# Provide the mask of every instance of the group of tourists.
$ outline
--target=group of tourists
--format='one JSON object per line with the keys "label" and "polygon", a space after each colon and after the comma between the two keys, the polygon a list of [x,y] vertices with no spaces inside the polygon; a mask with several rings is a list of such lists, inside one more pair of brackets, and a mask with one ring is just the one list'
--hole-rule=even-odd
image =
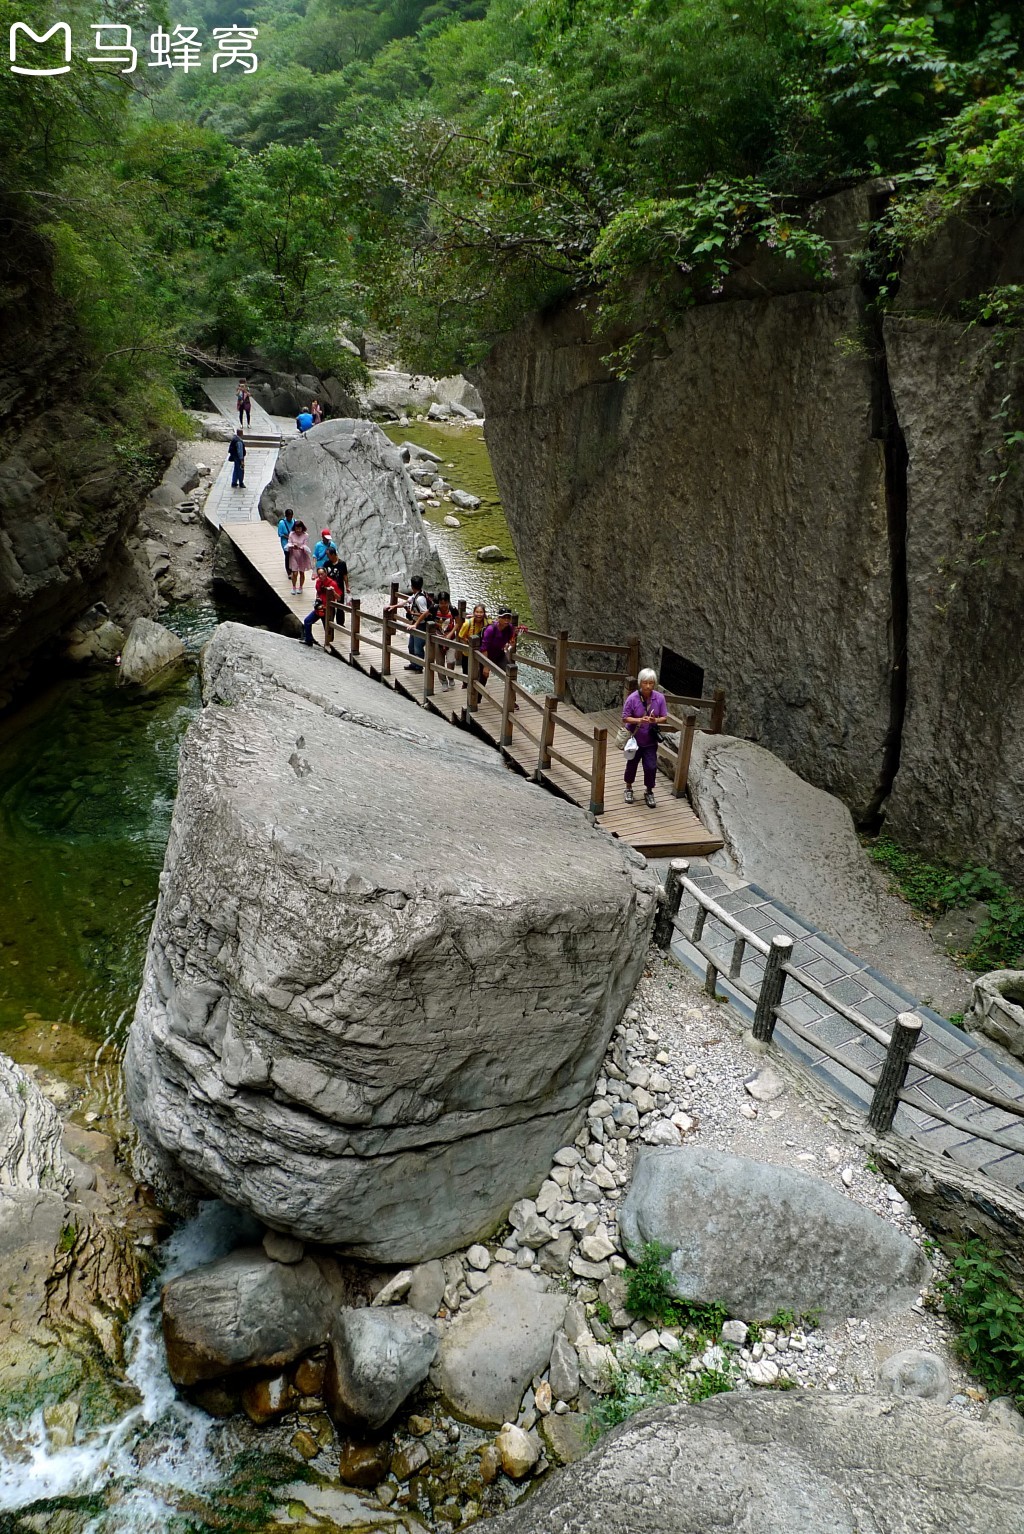
{"label": "group of tourists", "polygon": [[[492,621],[483,602],[461,617],[446,589],[434,595],[426,592],[423,576],[412,576],[409,590],[383,610],[388,614],[403,613],[408,629],[409,660],[404,669],[412,673],[423,673],[428,624],[432,624],[441,691],[449,691],[458,685],[450,673],[449,654],[457,655],[464,678],[461,688],[468,689],[468,653],[452,643],[478,640],[481,684],[486,684],[492,670],[502,671],[515,657],[519,636],[527,631],[504,606]],[[303,644],[314,647],[313,630],[317,623],[323,624],[323,647],[330,648],[335,623],[345,625],[345,604],[351,595],[348,568],[326,526],[311,552],[306,524],[287,509],[276,527],[293,597],[303,593],[307,572],[313,576],[314,605],[303,621]],[[624,797],[627,804],[634,803],[634,782],[642,765],[645,805],[656,809],[655,791],[660,730],[669,713],[664,694],[656,688],[656,671],[645,669],[639,672],[637,688],[624,701],[620,742],[625,752]]]}
{"label": "group of tourists", "polygon": [[300,434],[304,436],[306,432],[323,421],[324,413],[318,399],[313,399],[310,405],[298,413],[296,417],[296,426]]}

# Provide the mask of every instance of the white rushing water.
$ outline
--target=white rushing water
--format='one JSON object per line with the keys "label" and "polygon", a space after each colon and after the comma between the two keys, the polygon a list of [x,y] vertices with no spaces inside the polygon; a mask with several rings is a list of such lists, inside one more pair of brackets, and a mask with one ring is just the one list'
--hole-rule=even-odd
{"label": "white rushing water", "polygon": [[51,1451],[41,1411],[36,1413],[21,1436],[20,1453],[0,1456],[0,1510],[26,1510],[39,1500],[116,1491],[116,1500],[88,1524],[88,1534],[144,1534],[166,1526],[169,1512],[178,1504],[178,1492],[195,1493],[215,1486],[222,1478],[226,1456],[233,1448],[231,1428],[179,1399],[167,1372],[160,1318],[160,1289],[169,1280],[228,1253],[252,1234],[246,1217],[218,1202],[209,1201],[164,1244],[162,1266],[130,1323],[126,1341],[127,1377],[142,1399],[118,1421],[88,1435],[69,1448]]}

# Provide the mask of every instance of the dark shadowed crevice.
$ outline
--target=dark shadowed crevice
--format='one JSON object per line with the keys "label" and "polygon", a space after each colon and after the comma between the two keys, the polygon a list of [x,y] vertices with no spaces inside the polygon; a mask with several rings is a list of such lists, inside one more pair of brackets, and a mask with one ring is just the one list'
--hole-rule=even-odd
{"label": "dark shadowed crevice", "polygon": [[[908,690],[907,640],[909,607],[907,561],[908,473],[909,457],[891,386],[877,279],[866,275],[861,284],[867,301],[867,323],[871,333],[872,379],[872,436],[882,444],[883,453],[890,588],[889,635],[889,720],[883,743],[877,786],[860,819],[860,829],[877,832],[885,818],[885,807],[899,768]],[[883,210],[883,199],[871,209],[873,221]],[[889,274],[888,299],[894,295],[896,280]]]}

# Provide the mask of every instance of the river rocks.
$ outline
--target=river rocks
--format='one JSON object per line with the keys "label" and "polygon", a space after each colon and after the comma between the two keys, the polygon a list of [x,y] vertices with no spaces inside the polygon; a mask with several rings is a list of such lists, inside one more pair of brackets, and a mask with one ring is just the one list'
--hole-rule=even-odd
{"label": "river rocks", "polygon": [[716,1396],[697,1407],[658,1408],[634,1418],[603,1439],[586,1459],[551,1478],[530,1497],[488,1525],[493,1534],[556,1534],[600,1528],[606,1534],[705,1534],[709,1527],[726,1534],[820,1534],[929,1534],[938,1529],[955,1529],[960,1534],[1023,1534],[1024,1514],[1019,1493],[1024,1464],[1020,1438],[994,1427],[972,1423],[948,1408],[929,1403],[803,1392],[790,1395],[737,1393]]}
{"label": "river rocks", "polygon": [[408,414],[424,414],[433,420],[447,420],[454,413],[463,419],[471,419],[483,414],[482,402],[476,387],[460,375],[437,379],[421,375],[413,375],[390,368],[370,369],[368,386],[363,392],[362,405],[367,414],[373,419],[398,420]]}
{"label": "river rocks", "polygon": [[111,620],[105,603],[96,603],[64,634],[66,658],[74,664],[87,665],[103,665],[113,663],[123,648],[126,636],[124,630]]}
{"label": "river rocks", "polygon": [[473,511],[479,508],[481,504],[480,498],[469,492],[455,489],[451,492],[450,499],[455,506],[463,510]]}
{"label": "river rocks", "polygon": [[540,1446],[533,1437],[515,1424],[505,1422],[496,1440],[496,1445],[504,1473],[513,1479],[522,1479],[531,1473],[540,1456]]}
{"label": "river rocks", "polygon": [[508,557],[497,545],[486,545],[477,550],[477,560],[484,563],[495,563],[507,561]]}
{"label": "river rocks", "polygon": [[329,525],[348,566],[353,588],[383,588],[395,579],[407,590],[410,576],[421,573],[429,590],[446,584],[443,567],[424,532],[422,518],[398,450],[372,422],[344,419],[324,422],[310,436],[286,442],[279,455],[273,477],[260,499],[260,516],[276,525],[285,508],[292,508],[310,529]]}
{"label": "river rocks", "polygon": [[989,972],[979,977],[974,984],[971,1008],[964,1018],[964,1026],[967,1030],[985,1036],[1019,1058],[1024,1059],[1024,970],[1003,969]]}
{"label": "river rocks", "polygon": [[416,1266],[412,1272],[407,1298],[409,1306],[427,1316],[436,1316],[443,1300],[446,1281],[442,1264],[436,1259]]}
{"label": "river rocks", "polygon": [[[508,774],[497,754],[323,655],[263,632],[224,624],[203,652],[205,707],[182,747],[179,789],[142,989],[124,1064],[129,1104],[151,1154],[169,1159],[198,1183],[288,1234],[388,1264],[425,1260],[485,1236],[519,1195],[540,1186],[555,1149],[572,1139],[590,1097],[601,1058],[643,965],[656,894],[653,876],[573,809]],[[329,804],[332,835],[324,839],[319,808]],[[451,794],[452,751],[458,752],[459,793]]]}
{"label": "river rocks", "polygon": [[922,1350],[910,1349],[891,1356],[885,1360],[879,1371],[879,1388],[883,1394],[932,1400],[945,1404],[950,1400],[952,1393],[948,1370],[942,1360],[934,1353]]}
{"label": "river rocks", "polygon": [[162,625],[145,617],[138,617],[133,622],[123,651],[119,678],[122,683],[148,683],[182,658],[185,650],[184,643],[178,636]]}
{"label": "river rocks", "polygon": [[261,1251],[243,1250],[187,1273],[165,1285],[161,1297],[168,1370],[176,1384],[188,1386],[246,1369],[282,1365],[325,1341],[337,1298],[319,1266],[311,1259],[287,1265],[271,1261]]}
{"label": "river rocks", "polygon": [[619,1218],[628,1253],[637,1261],[645,1242],[659,1242],[673,1249],[667,1265],[674,1291],[682,1298],[704,1302],[721,1301],[734,1316],[756,1319],[786,1308],[797,1315],[814,1310],[833,1316],[885,1314],[910,1305],[930,1275],[928,1264],[916,1246],[886,1222],[814,1178],[790,1170],[710,1150],[680,1147],[642,1150],[637,1159],[633,1181]]}
{"label": "river rocks", "polygon": [[0,1369],[6,1418],[11,1425],[39,1408],[65,1403],[68,1411],[53,1418],[55,1424],[72,1420],[76,1389],[87,1384],[93,1410],[119,1397],[118,1388],[105,1374],[102,1361],[119,1362],[122,1349],[122,1328],[141,1295],[143,1275],[128,1220],[112,1207],[113,1191],[99,1192],[94,1178],[73,1175],[73,1160],[62,1152],[62,1125],[57,1112],[25,1070],[0,1054],[0,1293]]}
{"label": "river rocks", "polygon": [[325,1387],[328,1409],[337,1424],[359,1424],[372,1429],[382,1428],[410,1393],[425,1379],[438,1349],[438,1328],[434,1322],[407,1306],[344,1310],[335,1320],[331,1330],[329,1360]]}
{"label": "river rocks", "polygon": [[520,1269],[503,1269],[495,1272],[488,1287],[455,1317],[443,1335],[438,1361],[433,1377],[447,1404],[460,1417],[479,1426],[498,1426],[516,1416],[526,1387],[534,1376],[543,1372],[551,1358],[554,1339],[566,1311],[567,1296],[549,1291],[545,1280]]}

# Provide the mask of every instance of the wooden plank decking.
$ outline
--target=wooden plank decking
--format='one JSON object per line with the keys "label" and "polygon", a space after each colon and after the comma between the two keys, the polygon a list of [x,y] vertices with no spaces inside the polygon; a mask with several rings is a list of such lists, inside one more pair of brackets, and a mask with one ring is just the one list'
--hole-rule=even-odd
{"label": "wooden plank decking", "polygon": [[[587,715],[564,701],[558,705],[558,720],[581,729],[588,739],[580,740],[566,729],[557,731],[556,749],[582,770],[577,772],[563,762],[552,760],[539,776],[541,782],[570,801],[587,809],[590,797],[591,740],[595,726],[609,728],[606,806],[596,822],[604,829],[650,858],[673,856],[706,856],[723,845],[706,830],[686,799],[672,797],[670,776],[660,772],[654,811],[643,805],[642,787],[633,806],[622,802],[622,755],[612,745],[619,718],[617,709]],[[332,653],[421,706],[426,706],[457,727],[469,728],[501,750],[508,763],[529,777],[537,776],[542,713],[524,699],[512,719],[512,743],[500,747],[503,682],[495,673],[481,692],[479,707],[470,715],[467,710],[467,693],[458,682],[451,690],[443,690],[437,678],[433,694],[425,699],[422,674],[406,671],[405,635],[395,636],[390,673],[382,675],[380,650],[368,641],[381,637],[379,623],[364,622],[359,656],[351,656],[349,626],[335,626]],[[285,574],[277,532],[267,521],[224,522],[223,531],[285,609],[300,623],[310,609],[314,596],[309,578],[302,597],[293,597]]]}

